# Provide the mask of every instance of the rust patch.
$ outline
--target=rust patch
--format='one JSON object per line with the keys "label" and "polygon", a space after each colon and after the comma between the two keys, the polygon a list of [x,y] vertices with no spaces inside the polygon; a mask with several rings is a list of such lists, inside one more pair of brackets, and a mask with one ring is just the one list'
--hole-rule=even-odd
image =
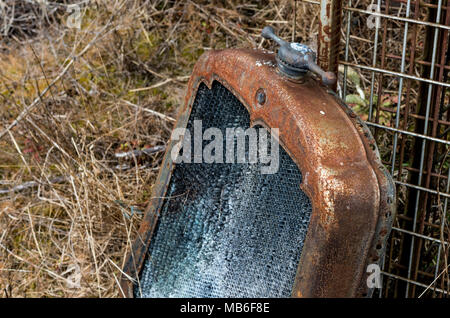
{"label": "rust patch", "polygon": [[[319,22],[318,45],[318,65],[326,71],[333,72],[337,77],[338,71],[338,60],[341,23],[342,19],[341,17],[342,13],[342,0],[320,0],[320,15]],[[336,85],[335,83],[332,90],[336,90]]]}

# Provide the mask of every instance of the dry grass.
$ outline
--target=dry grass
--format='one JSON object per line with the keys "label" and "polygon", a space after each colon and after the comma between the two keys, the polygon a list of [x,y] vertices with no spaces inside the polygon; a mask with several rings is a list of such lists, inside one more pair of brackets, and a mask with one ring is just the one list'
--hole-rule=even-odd
{"label": "dry grass", "polygon": [[[106,1],[89,1],[81,7],[81,29],[66,26],[69,15],[64,6],[72,1],[53,1],[45,8],[20,1],[6,1],[7,6],[16,3],[15,20],[7,17],[12,12],[9,6],[1,22],[3,27],[0,44],[0,297],[115,297],[120,295],[117,282],[125,258],[150,195],[153,182],[157,173],[162,152],[130,158],[117,158],[116,153],[164,145],[170,134],[177,107],[182,104],[186,81],[195,62],[205,50],[230,47],[259,47],[263,44],[259,34],[264,25],[273,23],[282,35],[289,38],[292,31],[293,1],[232,1],[196,2],[110,0]],[[302,15],[304,28],[297,29],[298,40],[309,42],[317,28],[313,7],[302,3],[298,8],[298,16]]]}
{"label": "dry grass", "polygon": [[[0,17],[0,297],[116,297],[120,295],[117,280],[146,205],[161,161],[162,151],[123,158],[116,154],[166,145],[178,108],[182,104],[187,80],[198,57],[207,50],[234,47],[262,47],[273,50],[274,46],[259,35],[265,25],[273,25],[280,36],[291,40],[294,17],[294,0],[235,1],[101,0],[71,1],[5,0]],[[318,26],[318,6],[297,1],[296,41],[305,43],[315,48]],[[350,62],[371,65],[373,40],[361,17],[354,15],[354,27],[350,41]],[[73,11],[67,5],[81,2],[81,28],[67,27]],[[398,50],[403,32],[399,27],[390,29],[389,47]],[[379,135],[380,150],[383,158],[389,158],[391,151],[391,137]],[[370,90],[370,73],[354,70],[367,97]],[[366,100],[364,106],[351,104],[363,118],[367,119],[368,105]],[[388,125],[395,119],[391,113],[381,113],[381,123]],[[385,91],[396,93],[397,82],[389,81]],[[366,8],[370,0],[359,0],[354,6]],[[353,83],[349,82],[348,92],[352,95],[358,94]],[[394,70],[399,65],[387,65]]]}

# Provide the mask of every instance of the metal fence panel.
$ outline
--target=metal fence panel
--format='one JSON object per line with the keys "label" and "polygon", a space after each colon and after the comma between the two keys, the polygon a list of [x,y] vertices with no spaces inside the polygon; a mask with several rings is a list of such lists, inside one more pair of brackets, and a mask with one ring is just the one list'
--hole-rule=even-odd
{"label": "metal fence panel", "polygon": [[[397,187],[397,215],[386,254],[383,271],[383,287],[379,292],[380,297],[445,297],[450,293],[449,258],[450,231],[449,226],[450,171],[449,166],[450,136],[450,43],[449,39],[450,21],[450,0],[351,0],[345,1],[323,0],[319,1],[303,0],[302,4],[316,6],[321,23],[319,30],[326,26],[328,31],[334,30],[334,40],[340,35],[340,46],[329,46],[328,50],[319,51],[320,61],[329,61],[333,54],[339,56],[339,68],[340,78],[337,89],[343,99],[355,109],[371,128],[378,144],[383,162],[394,177]],[[323,41],[323,31],[319,31],[319,50]],[[342,13],[335,13],[332,8],[342,8]],[[341,20],[337,22],[331,16],[340,16]]]}

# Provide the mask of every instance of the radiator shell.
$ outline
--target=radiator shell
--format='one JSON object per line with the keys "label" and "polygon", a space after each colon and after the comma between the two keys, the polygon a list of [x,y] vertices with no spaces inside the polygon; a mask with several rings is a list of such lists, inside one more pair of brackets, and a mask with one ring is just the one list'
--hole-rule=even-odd
{"label": "radiator shell", "polygon": [[[312,202],[312,214],[306,238],[304,242],[292,294],[293,297],[369,297],[373,291],[367,288],[367,265],[380,262],[390,230],[395,208],[395,188],[389,175],[380,161],[375,142],[369,130],[356,114],[333,93],[312,76],[306,76],[300,81],[295,82],[280,75],[276,69],[275,55],[270,52],[247,49],[229,49],[204,53],[196,64],[189,82],[184,106],[181,110],[175,127],[186,127],[198,87],[202,82],[211,88],[213,81],[218,81],[236,96],[249,112],[252,126],[259,125],[269,128],[279,128],[279,143],[298,166],[303,176],[302,189]],[[163,201],[174,167],[170,155],[174,142],[170,141],[147,209],[135,242],[125,264],[121,285],[123,296],[133,298],[133,285],[127,276],[137,278],[141,270]],[[265,92],[266,97],[263,104],[258,103],[257,92]]]}

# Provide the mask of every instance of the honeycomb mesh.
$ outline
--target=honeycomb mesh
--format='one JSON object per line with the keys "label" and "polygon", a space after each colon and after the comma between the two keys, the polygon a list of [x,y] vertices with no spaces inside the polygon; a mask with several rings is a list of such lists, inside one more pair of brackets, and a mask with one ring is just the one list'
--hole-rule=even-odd
{"label": "honeycomb mesh", "polygon": [[[310,201],[299,187],[302,176],[296,165],[280,146],[279,151],[279,171],[274,174],[261,174],[261,163],[230,164],[180,163],[174,169],[155,231],[152,238],[139,282],[135,288],[135,296],[140,297],[289,297],[291,292],[312,210]],[[218,82],[214,82],[211,91],[203,84],[199,87],[187,127],[193,136],[193,120],[202,120],[203,128],[218,127],[225,134],[225,128],[235,127],[248,128],[250,124],[249,113],[236,97]]]}

